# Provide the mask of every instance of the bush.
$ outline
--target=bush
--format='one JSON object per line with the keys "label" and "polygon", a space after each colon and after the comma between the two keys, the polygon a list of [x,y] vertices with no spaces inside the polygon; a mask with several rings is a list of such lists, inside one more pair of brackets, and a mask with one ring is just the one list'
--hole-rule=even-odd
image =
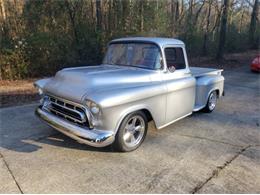
{"label": "bush", "polygon": [[1,72],[0,79],[9,79],[13,80],[16,79],[20,79],[24,78],[28,76],[28,66],[29,64],[27,59],[25,59],[23,51],[19,50],[20,49],[14,50],[6,49],[0,52],[0,62]]}

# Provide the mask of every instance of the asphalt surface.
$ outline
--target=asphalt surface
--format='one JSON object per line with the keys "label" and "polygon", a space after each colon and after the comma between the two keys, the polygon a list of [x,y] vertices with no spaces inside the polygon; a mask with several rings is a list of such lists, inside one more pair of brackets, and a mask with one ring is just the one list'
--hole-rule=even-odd
{"label": "asphalt surface", "polygon": [[128,153],[117,153],[110,147],[98,149],[83,145],[53,130],[34,116],[35,105],[30,105],[0,109],[1,124],[0,137],[0,193],[260,193],[260,94],[260,74],[255,74],[246,69],[239,69],[225,72],[225,88],[226,96],[219,100],[216,110],[209,114],[198,112],[161,130],[155,130],[151,122],[146,139],[142,146],[136,151]]}

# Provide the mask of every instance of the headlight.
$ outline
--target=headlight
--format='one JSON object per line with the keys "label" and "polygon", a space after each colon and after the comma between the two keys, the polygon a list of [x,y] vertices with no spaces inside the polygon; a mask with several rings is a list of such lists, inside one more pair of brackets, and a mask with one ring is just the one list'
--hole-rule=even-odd
{"label": "headlight", "polygon": [[36,89],[37,89],[38,93],[41,97],[43,97],[43,93],[44,93],[42,88],[35,84],[34,85]]}
{"label": "headlight", "polygon": [[98,105],[94,102],[90,100],[86,100],[86,104],[87,106],[90,110],[92,114],[96,115],[100,113],[100,109]]}
{"label": "headlight", "polygon": [[40,96],[40,104],[43,105],[45,101],[45,99],[43,89],[36,84],[34,84],[35,88],[37,89],[38,93]]}
{"label": "headlight", "polygon": [[43,95],[43,90],[40,88],[38,88],[38,92],[40,96]]}

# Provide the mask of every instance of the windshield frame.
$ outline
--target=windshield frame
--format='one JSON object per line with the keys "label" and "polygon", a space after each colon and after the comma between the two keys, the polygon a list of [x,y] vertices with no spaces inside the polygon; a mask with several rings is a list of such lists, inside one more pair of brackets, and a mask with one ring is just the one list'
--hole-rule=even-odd
{"label": "windshield frame", "polygon": [[[115,40],[117,41],[112,41],[108,43],[106,51],[106,54],[103,59],[102,64],[105,64],[119,66],[125,66],[139,68],[149,70],[163,70],[164,68],[163,53],[160,46],[156,43],[151,41],[135,40],[126,40],[120,41]],[[158,51],[160,55],[161,60],[161,64],[160,68],[150,68],[143,66],[139,66],[123,64],[113,64],[103,63],[107,55],[107,51],[108,51],[110,45],[112,45],[113,44],[149,44],[153,45],[158,48]]]}

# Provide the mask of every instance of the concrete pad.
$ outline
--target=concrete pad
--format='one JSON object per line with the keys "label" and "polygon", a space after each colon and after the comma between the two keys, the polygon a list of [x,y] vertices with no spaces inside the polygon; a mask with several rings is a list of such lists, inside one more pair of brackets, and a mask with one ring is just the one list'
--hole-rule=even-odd
{"label": "concrete pad", "polygon": [[229,165],[225,169],[219,173],[217,177],[209,181],[198,193],[210,193],[208,194],[217,193],[239,193],[237,194],[245,193],[249,193],[260,194],[260,176],[259,172],[260,168],[260,147],[251,147],[244,152],[240,155]]}
{"label": "concrete pad", "polygon": [[258,73],[254,73],[249,70],[245,70],[239,71],[234,70],[232,71],[224,71],[223,74],[225,78],[225,84],[228,85],[244,87],[252,88],[253,89],[258,89],[259,91],[260,85],[260,76]]}
{"label": "concrete pad", "polygon": [[4,162],[3,158],[0,157],[0,179],[1,183],[0,188],[0,193],[2,194],[6,193],[10,194],[14,193],[16,194],[20,193],[20,192],[16,184],[7,168],[5,163]]}
{"label": "concrete pad", "polygon": [[[240,148],[218,143],[213,143],[203,140],[198,140],[186,137],[171,135],[165,138],[161,136],[156,132],[150,130],[147,139],[141,148],[131,153],[115,153],[110,148],[100,149],[96,149],[82,145],[60,134],[37,141],[32,141],[28,144],[23,146],[24,153],[8,150],[3,152],[19,184],[25,193],[185,193],[192,191],[195,187],[208,178],[214,168],[222,165],[236,153],[238,152]],[[31,144],[36,145],[41,149],[34,152],[25,152],[30,150]]]}
{"label": "concrete pad", "polygon": [[[57,132],[54,131],[41,121],[34,115],[34,111],[37,105],[33,103],[32,105],[22,106],[13,107],[0,109],[0,146],[5,149],[12,149],[16,148],[17,152],[21,146],[25,144],[23,140],[27,138],[34,139],[38,139]],[[38,149],[37,148],[31,148],[32,152]]]}

